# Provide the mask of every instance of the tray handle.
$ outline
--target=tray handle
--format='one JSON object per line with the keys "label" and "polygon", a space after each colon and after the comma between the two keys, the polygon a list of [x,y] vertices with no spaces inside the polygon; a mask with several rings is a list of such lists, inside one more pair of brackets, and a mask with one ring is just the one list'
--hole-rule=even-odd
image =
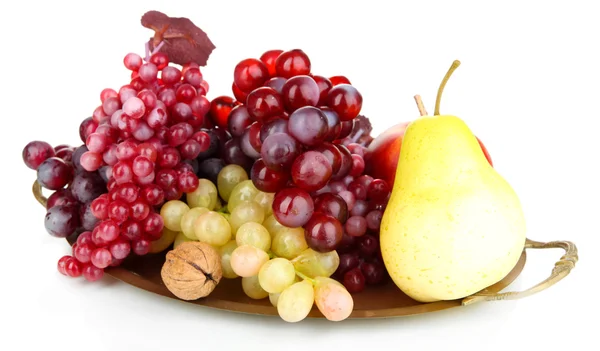
{"label": "tray handle", "polygon": [[535,249],[562,248],[566,252],[555,265],[551,273],[550,277],[538,284],[526,290],[518,292],[492,293],[480,292],[467,297],[462,300],[462,305],[470,305],[474,303],[485,301],[508,300],[513,300],[523,298],[529,296],[546,289],[555,284],[567,276],[574,267],[578,259],[578,253],[577,248],[573,242],[567,241],[562,241],[540,242],[527,239],[524,249]]}
{"label": "tray handle", "polygon": [[47,207],[47,200],[48,200],[43,194],[41,185],[35,180],[32,186],[32,192],[36,200],[45,208]]}

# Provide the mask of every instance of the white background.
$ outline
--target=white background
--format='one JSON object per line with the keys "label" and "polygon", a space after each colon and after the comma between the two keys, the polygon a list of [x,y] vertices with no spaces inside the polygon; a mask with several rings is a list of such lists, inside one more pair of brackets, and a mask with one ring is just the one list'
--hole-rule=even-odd
{"label": "white background", "polygon": [[[69,4],[57,0],[43,2],[13,1],[0,4],[0,31],[2,147],[2,223],[0,349],[121,350],[212,350],[216,347],[235,350],[358,350],[376,347],[409,350],[445,349],[490,350],[519,348],[588,350],[597,347],[598,284],[599,186],[598,128],[600,91],[599,17],[593,1],[446,1],[385,2],[381,1],[185,1],[82,1]],[[20,152],[25,144],[35,139],[79,145],[78,128],[80,121],[90,115],[99,102],[99,92],[106,87],[118,88],[129,81],[121,60],[130,50],[143,54],[143,44],[152,33],[138,24],[142,13],[151,9],[189,18],[206,31],[217,47],[203,72],[211,87],[209,98],[230,93],[234,65],[241,59],[258,56],[265,50],[301,48],[311,57],[314,73],[328,76],[345,74],[364,95],[364,113],[374,122],[376,135],[392,125],[418,116],[412,95],[419,93],[432,113],[437,86],[454,58],[463,61],[448,85],[442,103],[442,113],[454,114],[464,119],[487,146],[498,170],[515,186],[528,217],[529,237],[539,241],[570,240],[578,244],[581,260],[570,275],[552,288],[523,300],[481,304],[420,316],[383,320],[348,320],[338,324],[314,319],[289,325],[277,318],[241,315],[198,307],[154,295],[107,277],[95,284],[63,277],[56,271],[56,259],[69,252],[67,244],[46,234],[43,227],[44,210],[30,197],[30,186],[36,174],[23,165]],[[562,250],[529,252],[526,270],[510,289],[524,289],[546,278]]]}

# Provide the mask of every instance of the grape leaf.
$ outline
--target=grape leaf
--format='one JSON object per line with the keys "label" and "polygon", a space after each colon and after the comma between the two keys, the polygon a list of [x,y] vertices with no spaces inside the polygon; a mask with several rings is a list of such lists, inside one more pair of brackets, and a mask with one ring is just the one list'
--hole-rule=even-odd
{"label": "grape leaf", "polygon": [[154,31],[154,36],[149,39],[148,44],[150,50],[154,50],[157,48],[168,56],[170,61],[176,64],[183,65],[193,62],[201,66],[205,66],[212,51],[216,48],[205,32],[194,24],[190,19],[182,17],[170,17],[163,13],[153,10],[145,13],[141,18],[141,25]]}

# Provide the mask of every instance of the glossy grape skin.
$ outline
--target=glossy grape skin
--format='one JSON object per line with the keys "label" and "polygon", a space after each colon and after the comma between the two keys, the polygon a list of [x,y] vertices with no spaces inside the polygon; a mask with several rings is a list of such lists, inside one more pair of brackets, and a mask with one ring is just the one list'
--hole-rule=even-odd
{"label": "glossy grape skin", "polygon": [[366,280],[360,268],[356,267],[351,269],[344,274],[343,279],[343,284],[350,293],[358,293],[364,290],[366,282]]}
{"label": "glossy grape skin", "polygon": [[75,175],[72,182],[69,187],[71,193],[75,199],[82,203],[90,202],[106,191],[106,186],[103,180],[98,173],[81,172]]}
{"label": "glossy grape skin", "polygon": [[37,168],[37,182],[43,187],[50,190],[57,190],[62,188],[72,181],[74,174],[73,168],[63,160],[57,157],[51,157],[44,160]]}
{"label": "glossy grape skin", "polygon": [[332,175],[336,174],[340,170],[342,159],[342,155],[339,149],[332,143],[325,142],[313,148],[312,147],[312,151],[317,151],[321,153],[326,157],[330,164],[332,169]]}
{"label": "glossy grape skin", "polygon": [[304,229],[300,227],[294,228],[282,227],[274,233],[271,233],[272,238],[271,249],[276,256],[292,260],[308,248],[304,235]]}
{"label": "glossy grape skin", "polygon": [[280,94],[282,94],[284,85],[287,80],[286,78],[280,77],[274,77],[265,82],[264,86],[269,87],[273,89]]}
{"label": "glossy grape skin", "polygon": [[310,192],[318,190],[327,184],[332,175],[332,168],[326,157],[322,153],[314,151],[307,151],[296,158],[292,164],[291,175],[294,182],[298,187]]}
{"label": "glossy grape skin", "polygon": [[363,99],[361,95],[356,88],[348,84],[340,84],[335,86],[329,91],[327,99],[327,105],[337,113],[341,121],[350,121],[357,117],[361,111]]}
{"label": "glossy grape skin", "polygon": [[261,86],[269,77],[269,72],[267,66],[260,60],[252,58],[248,58],[239,62],[234,69],[234,84],[243,92],[248,93]]}
{"label": "glossy grape skin", "polygon": [[236,185],[245,180],[249,180],[248,175],[245,170],[241,166],[237,165],[227,165],[219,172],[217,180],[217,185],[218,191],[220,196],[223,200],[228,201],[232,191]]}
{"label": "glossy grape skin", "polygon": [[299,76],[294,76],[286,81],[282,88],[282,100],[285,107],[288,112],[292,112],[304,106],[317,106],[320,96],[320,92],[319,87],[312,77],[305,75],[301,75]]}
{"label": "glossy grape skin", "polygon": [[315,212],[318,212],[329,215],[335,218],[342,224],[344,224],[348,218],[348,210],[346,202],[339,196],[335,194],[329,193],[324,193],[319,195],[314,199],[315,207]]}
{"label": "glossy grape skin", "polygon": [[336,276],[343,279],[345,273],[354,268],[359,266],[361,262],[360,263],[360,258],[358,254],[354,252],[351,253],[344,253],[339,256],[340,263],[335,273],[335,277]]}
{"label": "glossy grape skin", "polygon": [[260,224],[264,221],[265,215],[263,207],[255,201],[243,201],[234,208],[230,210],[229,223],[231,227],[231,231],[233,235],[236,235],[237,231],[240,227],[246,223],[251,222],[258,223]]}
{"label": "glossy grape skin", "polygon": [[275,61],[275,65],[277,76],[286,78],[290,78],[299,75],[306,75],[310,74],[311,68],[311,63],[308,55],[299,49],[294,49],[287,51],[283,52],[279,55]]}
{"label": "glossy grape skin", "polygon": [[247,111],[254,120],[261,121],[271,117],[280,115],[283,111],[284,103],[279,93],[270,87],[259,87],[248,94],[246,102]]}
{"label": "glossy grape skin", "polygon": [[238,276],[246,278],[249,277],[257,276],[263,264],[270,260],[266,252],[250,245],[242,245],[233,250],[231,254],[230,263],[233,270]]}
{"label": "glossy grape skin", "polygon": [[328,127],[327,118],[320,109],[310,106],[306,106],[296,110],[289,116],[288,127],[289,133],[301,143],[308,146],[317,145],[324,141],[328,133]]}
{"label": "glossy grape skin", "polygon": [[354,306],[354,302],[351,295],[343,285],[333,279],[326,277],[316,277],[315,282],[314,297],[316,306],[326,318],[331,321],[339,321],[344,320],[349,317],[353,310]]}
{"label": "glossy grape skin", "polygon": [[46,205],[46,209],[49,209],[55,206],[60,205],[78,205],[79,201],[74,197],[69,189],[59,189],[50,195],[47,200]]}
{"label": "glossy grape skin", "polygon": [[73,234],[80,224],[80,218],[78,206],[70,206],[58,205],[49,209],[46,215],[44,224],[47,232],[54,237],[65,238],[70,235]]}
{"label": "glossy grape skin", "polygon": [[360,252],[363,257],[370,257],[374,255],[379,249],[379,240],[374,236],[370,234],[366,234],[359,238],[360,240],[358,246]]}
{"label": "glossy grape skin", "polygon": [[251,179],[258,190],[269,193],[274,193],[284,188],[289,180],[289,173],[283,170],[274,170],[266,166],[266,165],[263,159],[257,159],[251,169]]}
{"label": "glossy grape skin", "polygon": [[367,220],[363,216],[359,216],[353,215],[346,221],[345,225],[346,233],[349,235],[356,237],[361,236],[365,234],[367,230]]}
{"label": "glossy grape skin", "polygon": [[[328,127],[328,132],[324,140],[331,142],[339,138],[342,130],[343,123],[341,123],[339,117],[335,111],[328,107],[319,107],[326,118]],[[347,132],[350,133],[350,131]]]}
{"label": "glossy grape skin", "polygon": [[228,118],[228,129],[232,136],[237,137],[241,137],[244,132],[246,128],[250,126],[252,122],[252,118],[249,113],[247,107],[243,105],[238,105],[232,109]]}
{"label": "glossy grape skin", "polygon": [[226,164],[236,164],[242,167],[247,170],[251,168],[253,163],[253,160],[245,154],[241,148],[240,139],[236,138],[235,139],[231,139],[225,143],[223,153],[223,159]]}
{"label": "glossy grape skin", "polygon": [[216,212],[212,211],[208,211],[197,217],[194,222],[194,233],[196,238],[200,241],[219,247],[224,245],[232,239],[232,229],[227,220],[222,216]]}
{"label": "glossy grape skin", "polygon": [[223,159],[219,158],[209,158],[199,163],[198,178],[205,178],[209,180],[214,183],[217,183],[218,179],[218,174],[226,165]]}
{"label": "glossy grape skin", "polygon": [[33,170],[37,170],[41,163],[47,159],[55,156],[55,151],[53,147],[48,143],[43,141],[32,141],[27,144],[24,148],[22,152],[22,158],[24,162],[27,167]]}
{"label": "glossy grape skin", "polygon": [[336,180],[341,179],[346,176],[347,176],[350,171],[352,167],[352,156],[349,150],[343,145],[335,144],[335,148],[336,147],[340,153],[341,157],[340,167],[336,173],[332,175],[332,179]]}
{"label": "glossy grape skin", "polygon": [[273,203],[273,214],[279,223],[288,227],[301,227],[305,225],[312,216],[314,209],[314,204],[312,199],[308,192],[298,188],[287,188],[278,192],[275,196]]}
{"label": "glossy grape skin", "polygon": [[277,73],[275,64],[276,62],[277,57],[284,51],[282,50],[270,50],[265,52],[260,56],[260,60],[264,63],[267,68],[269,75],[269,76],[274,77]]}
{"label": "glossy grape skin", "polygon": [[321,213],[315,212],[305,226],[305,238],[309,247],[314,250],[320,252],[326,252],[335,250],[342,240],[343,232],[343,228],[340,222],[332,216]]}
{"label": "glossy grape skin", "polygon": [[366,283],[370,285],[374,285],[379,284],[385,280],[386,274],[385,267],[382,263],[373,261],[375,262],[363,262],[360,266],[361,271],[365,279]]}
{"label": "glossy grape skin", "polygon": [[317,84],[317,85],[319,89],[319,97],[318,104],[315,106],[322,106],[326,105],[326,103],[329,91],[333,86],[333,85],[329,79],[325,77],[318,75],[313,75],[312,77]]}
{"label": "glossy grape skin", "polygon": [[260,285],[258,279],[258,275],[253,275],[255,276],[242,277],[241,282],[244,293],[249,297],[253,299],[258,300],[264,299],[268,297],[269,293],[264,290]]}
{"label": "glossy grape skin", "polygon": [[268,120],[264,121],[260,129],[260,140],[262,144],[269,136],[278,133],[288,133],[288,122],[286,119],[275,117],[277,118],[272,118]]}
{"label": "glossy grape skin", "polygon": [[301,146],[296,139],[285,133],[275,133],[266,138],[263,143],[261,149],[261,156],[264,163],[272,170],[280,170],[289,169],[294,161],[300,154]]}
{"label": "glossy grape skin", "polygon": [[229,115],[231,111],[236,105],[236,101],[232,98],[228,96],[219,96],[212,100],[209,112],[206,116],[209,116],[212,122],[220,128],[225,129],[227,128],[228,120]]}

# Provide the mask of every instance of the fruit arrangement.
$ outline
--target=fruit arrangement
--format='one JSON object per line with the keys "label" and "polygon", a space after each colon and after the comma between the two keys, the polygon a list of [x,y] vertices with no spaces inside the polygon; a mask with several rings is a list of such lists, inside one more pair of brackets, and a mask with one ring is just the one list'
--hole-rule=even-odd
{"label": "fruit arrangement", "polygon": [[[245,294],[255,300],[269,299],[281,318],[289,323],[305,319],[314,306],[331,322],[349,318],[354,306],[353,297],[370,287],[392,281],[405,293],[421,302],[466,297],[500,280],[513,268],[525,245],[524,217],[515,193],[493,168],[491,158],[483,145],[457,117],[439,116],[439,92],[435,115],[401,124],[374,138],[369,119],[361,114],[363,99],[358,89],[344,76],[320,75],[312,70],[310,56],[300,49],[266,51],[242,60],[232,69],[232,94],[208,99],[209,86],[201,71],[215,47],[204,32],[187,19],[169,17],[154,10],[143,15],[141,23],[155,33],[146,44],[146,56],[128,52],[121,62],[129,72],[122,85],[102,90],[90,116],[82,120],[78,130],[82,145],[52,145],[38,139],[27,144],[21,153],[26,166],[37,173],[33,194],[46,206],[45,229],[51,235],[72,242],[72,254],[58,259],[57,270],[65,276],[97,282],[110,268],[147,255],[166,254],[161,276],[163,284],[180,300],[195,300],[207,297],[223,279],[238,280]],[[487,234],[479,240],[461,237],[462,225]],[[461,218],[463,205],[479,214],[460,221],[443,221],[450,216]],[[460,258],[452,249],[452,239],[465,247]],[[446,248],[429,253],[442,241]],[[485,189],[484,201],[474,189]],[[42,189],[53,192],[45,199]],[[490,204],[498,210],[489,215]],[[417,98],[423,116],[427,114]],[[474,254],[480,247],[491,248]]]}

